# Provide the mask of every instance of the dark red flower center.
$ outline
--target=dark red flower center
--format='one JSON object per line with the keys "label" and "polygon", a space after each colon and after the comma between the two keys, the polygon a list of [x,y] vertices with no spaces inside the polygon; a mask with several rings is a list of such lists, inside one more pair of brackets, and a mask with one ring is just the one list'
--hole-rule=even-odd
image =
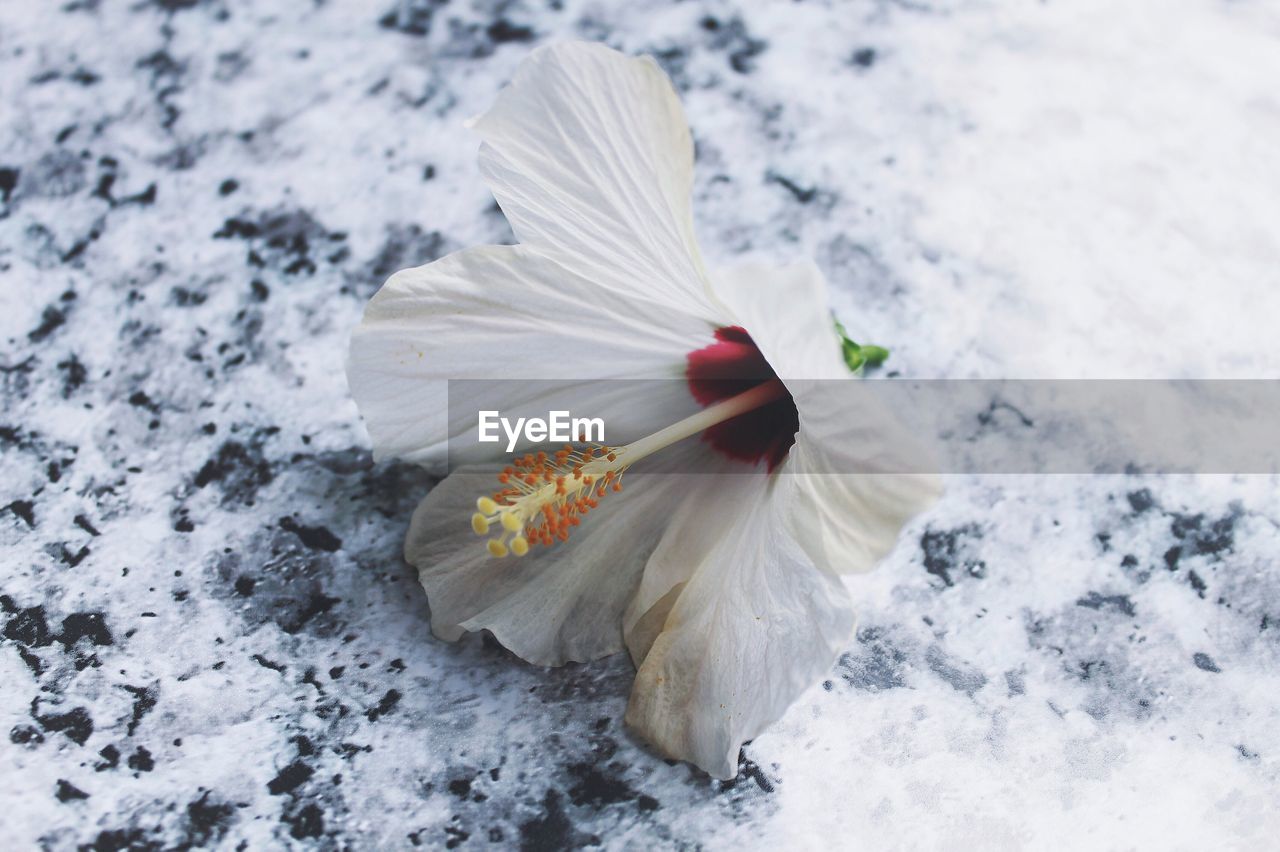
{"label": "dark red flower center", "polygon": [[[705,407],[737,395],[778,377],[744,328],[736,326],[718,328],[714,334],[716,343],[688,353],[686,375],[692,396]],[[715,449],[730,458],[755,464],[765,458],[770,472],[785,460],[799,427],[798,413],[792,398],[789,394],[780,399],[708,428],[701,437]]]}

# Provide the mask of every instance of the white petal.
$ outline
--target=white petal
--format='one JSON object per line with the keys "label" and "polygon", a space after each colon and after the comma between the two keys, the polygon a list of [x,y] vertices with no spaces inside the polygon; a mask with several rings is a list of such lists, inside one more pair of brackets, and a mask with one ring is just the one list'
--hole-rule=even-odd
{"label": "white petal", "polygon": [[529,662],[546,666],[595,659],[623,650],[622,616],[636,589],[643,567],[669,517],[666,509],[686,484],[683,475],[628,473],[625,491],[607,495],[566,541],[547,548],[535,545],[525,557],[492,558],[468,525],[477,497],[495,488],[493,475],[466,468],[446,478],[432,490],[415,511],[405,546],[405,559],[416,566],[430,606],[433,633],[452,642],[466,631],[489,630],[502,645]]}
{"label": "white petal", "polygon": [[768,485],[767,477],[751,474],[714,473],[715,466],[728,467],[736,463],[727,459],[709,461],[705,457],[698,462],[707,473],[687,476],[686,492],[669,513],[669,522],[657,547],[649,558],[640,584],[624,618],[623,624],[627,647],[634,662],[638,667],[647,655],[677,597],[672,591],[683,587],[696,569],[726,536],[734,533],[746,512],[763,497]]}
{"label": "white petal", "polygon": [[639,606],[639,597],[633,597],[624,617],[624,640],[633,662],[638,669],[661,633],[672,608],[678,600],[687,582],[687,577],[665,587],[666,591],[646,606]]}
{"label": "white petal", "polygon": [[797,492],[788,519],[795,537],[813,561],[829,571],[841,574],[868,572],[892,550],[904,525],[935,502],[942,491],[939,480],[934,476],[906,474],[791,474]]}
{"label": "white petal", "polygon": [[851,378],[843,357],[827,302],[825,279],[815,264],[804,262],[782,267],[756,262],[744,262],[717,271],[713,280],[713,291],[730,312],[735,323],[745,328],[774,371],[790,386],[789,380],[842,380]]}
{"label": "white petal", "polygon": [[599,44],[568,42],[544,46],[530,54],[490,111],[472,121],[483,140],[480,167],[520,242],[535,247],[615,293],[647,292],[683,311],[714,321],[720,312],[707,290],[706,275],[694,235],[691,208],[693,145],[679,100],[668,78],[651,58],[631,58]]}
{"label": "white petal", "polygon": [[715,290],[787,386],[799,412],[800,431],[781,473],[794,480],[796,495],[789,520],[797,539],[816,563],[839,574],[870,570],[893,546],[903,524],[935,501],[941,489],[937,478],[928,474],[930,453],[875,396],[872,384],[853,378],[844,362],[827,304],[825,278],[812,262],[782,268],[756,263],[742,263],[716,275]]}
{"label": "white petal", "polygon": [[[475,411],[481,400],[454,401],[453,414],[466,420],[450,424],[446,403],[447,380],[480,379],[677,379],[683,375],[685,354],[708,339],[707,323],[654,301],[644,292],[626,298],[610,293],[530,249],[517,246],[489,246],[460,251],[428,265],[396,273],[369,303],[361,325],[353,332],[347,368],[349,385],[369,429],[377,458],[396,456],[423,463],[441,458],[448,437],[475,428]],[[514,383],[493,388],[504,393],[493,407],[504,410],[538,402],[547,385],[530,384],[525,398],[511,394]],[[646,383],[639,389],[684,403],[679,381]],[[580,393],[575,399],[594,416],[602,416],[606,401],[596,405]],[[590,392],[615,397],[629,389],[604,382]],[[633,399],[627,411],[641,413],[655,409],[652,404],[637,405]],[[482,386],[471,384],[458,392],[485,394]],[[661,411],[663,417],[686,410],[678,406]]]}
{"label": "white petal", "polygon": [[800,416],[801,427],[782,474],[792,481],[795,491],[788,518],[798,540],[817,564],[842,575],[868,571],[893,548],[902,527],[915,515],[929,508],[941,493],[941,484],[930,468],[931,454],[879,400],[874,391],[875,383],[853,380],[834,386],[828,382],[792,382],[793,394]]}
{"label": "white petal", "polygon": [[[759,498],[740,519],[736,534],[723,537],[698,565],[682,590],[639,669],[626,715],[627,723],[666,755],[691,762],[719,779],[735,776],[739,747],[782,715],[788,706],[805,690],[827,673],[853,632],[854,618],[848,593],[839,579],[814,565],[779,520],[776,494]],[[772,477],[770,491],[785,486],[785,478]]]}

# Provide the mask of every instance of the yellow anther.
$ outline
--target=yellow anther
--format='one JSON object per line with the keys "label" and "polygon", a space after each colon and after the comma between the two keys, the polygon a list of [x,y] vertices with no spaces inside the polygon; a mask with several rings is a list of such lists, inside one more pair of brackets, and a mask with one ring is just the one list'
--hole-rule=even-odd
{"label": "yellow anther", "polygon": [[776,379],[755,386],[623,447],[585,447],[577,450],[570,444],[552,454],[541,452],[513,459],[497,477],[502,488],[476,500],[477,514],[472,515],[472,528],[479,535],[487,534],[497,521],[502,525],[497,537],[487,542],[487,550],[493,557],[528,554],[531,541],[545,545],[568,540],[571,529],[577,527],[589,511],[599,506],[607,491],[622,491],[621,479],[631,465],[660,450],[732,418],[787,397],[787,389]]}

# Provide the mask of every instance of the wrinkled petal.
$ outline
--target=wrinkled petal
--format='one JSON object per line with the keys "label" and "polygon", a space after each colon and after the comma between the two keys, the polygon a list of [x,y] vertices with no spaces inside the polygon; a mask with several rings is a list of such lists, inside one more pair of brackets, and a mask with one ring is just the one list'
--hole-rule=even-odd
{"label": "wrinkled petal", "polygon": [[826,570],[839,574],[863,573],[870,570],[894,548],[901,530],[912,518],[929,508],[942,493],[938,477],[912,474],[794,474],[790,475],[795,481],[796,495],[787,517],[792,533],[812,560]]}
{"label": "wrinkled petal", "polygon": [[[672,592],[684,586],[696,569],[723,539],[737,530],[744,512],[761,499],[769,485],[768,477],[760,474],[716,472],[714,467],[708,467],[706,473],[688,476],[685,494],[671,512],[661,540],[649,559],[639,586],[624,616],[623,626],[627,647],[634,662],[638,667],[647,655],[678,595]],[[726,469],[735,463],[725,459],[717,465]]]}
{"label": "wrinkled petal", "polygon": [[623,650],[622,619],[645,564],[668,519],[663,507],[671,504],[686,485],[683,475],[630,473],[625,491],[607,496],[567,541],[548,547],[534,546],[525,557],[494,558],[485,550],[484,539],[473,534],[468,524],[477,497],[494,489],[494,475],[466,467],[443,480],[425,498],[414,513],[405,547],[405,559],[417,568],[430,605],[432,629],[438,637],[452,642],[468,631],[489,630],[505,648],[533,664],[550,665],[594,660]]}
{"label": "wrinkled petal", "polygon": [[638,668],[648,654],[657,638],[661,634],[671,610],[677,601],[687,582],[687,577],[667,587],[666,591],[646,606],[638,606],[638,598],[634,597],[624,617],[624,640],[634,665]]}
{"label": "wrinkled petal", "polygon": [[791,388],[790,380],[846,380],[852,377],[842,358],[840,346],[828,306],[825,279],[816,265],[806,261],[782,267],[748,260],[717,271],[713,281],[714,292],[734,318],[735,323],[743,327],[779,377]]}
{"label": "wrinkled petal", "polygon": [[[441,460],[449,437],[475,431],[478,408],[550,410],[546,393],[566,393],[591,417],[618,411],[632,418],[651,412],[663,418],[689,412],[687,395],[676,381],[646,382],[631,386],[589,379],[678,379],[686,352],[707,337],[706,323],[639,293],[629,299],[610,294],[533,250],[518,246],[488,246],[460,251],[428,265],[396,273],[369,303],[362,324],[353,332],[347,368],[349,385],[370,432],[377,458],[399,457],[422,463]],[[446,406],[448,380],[575,380],[583,383],[572,390],[566,384],[504,382],[488,388],[477,382],[453,387],[459,397]],[[660,395],[658,400],[635,398],[636,393]]]}
{"label": "wrinkled petal", "polygon": [[813,560],[829,570],[843,574],[867,572],[892,550],[903,526],[934,503],[941,494],[941,481],[928,470],[930,452],[888,410],[876,404],[873,393],[828,392],[802,394],[796,402],[803,425],[783,473],[794,483],[795,496],[789,508],[788,523]]}
{"label": "wrinkled petal", "polygon": [[760,490],[733,533],[722,537],[701,560],[671,606],[664,625],[640,665],[626,715],[627,724],[666,755],[693,763],[717,778],[734,777],[741,744],[765,730],[804,691],[826,675],[853,633],[854,617],[849,596],[840,579],[813,564],[776,515],[785,499],[771,492],[787,487],[785,478],[774,478],[769,488]]}
{"label": "wrinkled petal", "polygon": [[941,490],[937,478],[928,474],[930,452],[878,399],[871,384],[852,377],[841,356],[839,343],[827,305],[825,280],[816,265],[807,262],[780,268],[750,261],[717,273],[714,284],[717,294],[748,333],[789,390],[798,411],[800,428],[788,459],[779,472],[793,480],[796,494],[786,518],[795,536],[818,565],[841,574],[868,571],[893,548],[902,525],[934,502]]}
{"label": "wrinkled petal", "polygon": [[520,242],[536,248],[614,293],[648,292],[661,301],[712,322],[720,313],[709,293],[692,222],[693,145],[682,107],[669,79],[651,58],[631,58],[599,44],[564,42],[536,49],[521,65],[492,108],[471,123],[483,139],[480,168]]}

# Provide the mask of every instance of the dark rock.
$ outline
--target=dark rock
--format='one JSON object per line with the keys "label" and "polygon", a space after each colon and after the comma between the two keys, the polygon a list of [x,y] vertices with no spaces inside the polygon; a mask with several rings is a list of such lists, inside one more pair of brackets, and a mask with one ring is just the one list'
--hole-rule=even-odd
{"label": "dark rock", "polygon": [[1204,671],[1214,673],[1220,673],[1221,670],[1216,663],[1208,654],[1201,652],[1196,652],[1193,656],[1193,661],[1196,667]]}
{"label": "dark rock", "polygon": [[289,764],[280,771],[267,785],[268,791],[273,795],[281,795],[291,792],[309,780],[314,773],[312,767],[299,760]]}
{"label": "dark rock", "polygon": [[59,801],[64,803],[75,800],[83,800],[89,798],[89,794],[63,779],[58,779],[55,792],[55,796]]}

